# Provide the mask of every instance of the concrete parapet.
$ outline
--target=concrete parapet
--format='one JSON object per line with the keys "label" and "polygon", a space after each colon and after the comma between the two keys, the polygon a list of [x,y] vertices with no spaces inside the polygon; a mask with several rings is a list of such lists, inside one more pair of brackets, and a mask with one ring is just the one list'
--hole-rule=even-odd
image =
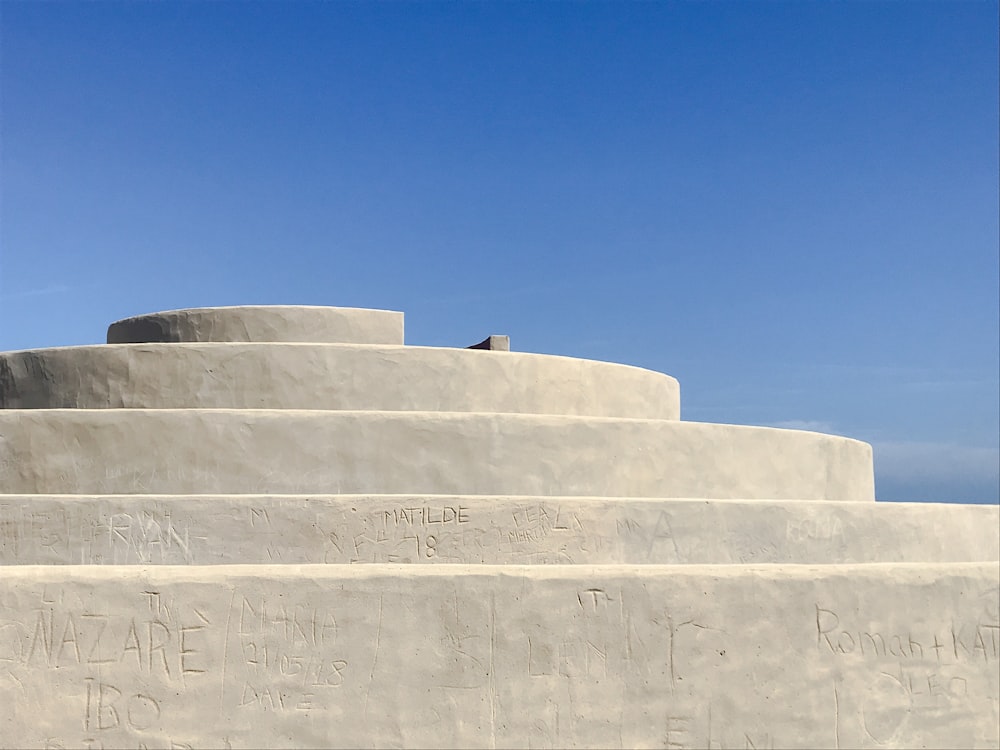
{"label": "concrete parapet", "polygon": [[424,347],[320,344],[241,344],[201,343],[83,346],[0,353],[0,408],[163,408],[308,409],[533,413],[679,420],[679,386],[674,377],[624,365],[548,355]]}
{"label": "concrete parapet", "polygon": [[404,324],[402,312],[367,309],[301,306],[240,306],[182,309],[140,315],[113,322],[108,330],[106,343],[197,342],[312,342],[402,345]]}
{"label": "concrete parapet", "polygon": [[870,445],[846,438],[791,430],[675,421],[471,413],[276,411],[264,410],[66,410],[0,410],[0,484],[7,493],[380,493],[560,495],[874,501]]}
{"label": "concrete parapet", "polygon": [[915,503],[728,501],[598,498],[413,495],[120,495],[116,496],[0,495],[0,565],[35,564],[159,565],[404,563],[417,564],[725,564],[1000,561],[1000,507]]}
{"label": "concrete parapet", "polygon": [[0,683],[5,685],[2,744],[22,748],[85,747],[421,747],[985,748],[998,746],[1000,684],[1000,600],[994,564],[803,566],[251,566],[114,568],[17,566],[0,569]]}
{"label": "concrete parapet", "polygon": [[510,351],[510,345],[509,336],[503,335],[491,335],[482,341],[470,346],[466,347],[467,349],[480,350],[503,351]]}

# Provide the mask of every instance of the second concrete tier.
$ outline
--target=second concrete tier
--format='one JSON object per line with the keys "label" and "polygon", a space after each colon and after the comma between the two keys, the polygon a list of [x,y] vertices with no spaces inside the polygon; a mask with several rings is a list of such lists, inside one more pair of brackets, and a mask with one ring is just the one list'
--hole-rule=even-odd
{"label": "second concrete tier", "polygon": [[365,563],[565,564],[958,562],[1000,561],[1000,507],[911,503],[665,500],[661,499],[410,495],[218,495],[0,496],[0,565],[51,564],[165,564],[169,565]]}
{"label": "second concrete tier", "polygon": [[669,375],[624,365],[548,355],[422,347],[312,344],[207,344],[108,345],[56,348],[0,353],[0,408],[244,408],[415,411],[466,411],[557,414],[660,419],[679,419],[679,386]]}
{"label": "second concrete tier", "polygon": [[470,413],[189,410],[69,410],[0,410],[0,488],[9,493],[389,493],[626,496],[875,501],[871,446],[851,439],[792,430],[688,422]]}

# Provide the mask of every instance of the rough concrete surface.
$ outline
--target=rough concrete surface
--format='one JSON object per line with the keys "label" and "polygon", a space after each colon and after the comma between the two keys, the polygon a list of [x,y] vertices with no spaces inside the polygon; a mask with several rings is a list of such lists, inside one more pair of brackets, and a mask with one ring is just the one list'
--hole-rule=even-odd
{"label": "rough concrete surface", "polygon": [[108,495],[102,496],[0,495],[0,564],[204,565],[238,563],[272,564],[343,563],[505,564],[788,563],[936,562],[997,561],[1000,557],[1000,509],[996,506],[957,506],[944,504],[799,501],[534,497],[522,496],[374,495]]}
{"label": "rough concrete surface", "polygon": [[874,500],[870,445],[845,438],[793,430],[660,420],[627,420],[556,416],[407,412],[341,412],[248,410],[0,410],[0,480],[10,493],[390,493],[562,495],[784,499]]}
{"label": "rough concrete surface", "polygon": [[107,332],[107,344],[166,342],[287,342],[291,341],[368,344],[403,344],[403,313],[395,311],[307,306],[240,306],[185,309],[139,315],[112,323]]}
{"label": "rough concrete surface", "polygon": [[992,563],[913,566],[281,566],[106,568],[82,567],[69,578],[61,567],[0,568],[0,681],[7,695],[0,730],[20,747],[442,747],[634,747],[767,748],[990,747],[996,745],[1000,595]]}
{"label": "rough concrete surface", "polygon": [[848,438],[799,431],[680,421],[678,383],[667,375],[622,365],[497,350],[489,351],[404,346],[401,312],[278,306],[179,310],[138,316],[111,325],[107,345],[0,353],[0,748],[192,750],[196,748],[731,748],[1000,748],[1000,507],[875,502],[871,446]]}
{"label": "rough concrete surface", "polygon": [[679,386],[674,377],[625,365],[546,355],[426,347],[317,344],[230,344],[210,343],[72,347],[0,353],[0,408],[200,408],[500,412],[677,420],[680,416]]}

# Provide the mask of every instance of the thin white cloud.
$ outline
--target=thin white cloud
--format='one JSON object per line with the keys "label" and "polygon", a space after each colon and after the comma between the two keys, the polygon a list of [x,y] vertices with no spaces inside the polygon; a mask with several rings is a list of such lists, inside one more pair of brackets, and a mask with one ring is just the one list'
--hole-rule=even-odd
{"label": "thin white cloud", "polygon": [[900,385],[901,389],[909,392],[926,393],[946,392],[961,388],[996,387],[1000,381],[993,379],[953,379],[951,380],[933,380],[914,382],[905,382]]}
{"label": "thin white cloud", "polygon": [[887,379],[891,381],[898,387],[920,389],[937,389],[958,386],[962,387],[998,383],[994,371],[978,368],[918,367],[894,365],[781,362],[774,361],[770,366],[822,376],[847,378],[856,377]]}
{"label": "thin white cloud", "polygon": [[45,287],[25,290],[9,293],[0,293],[0,300],[7,301],[35,297],[52,295],[65,293],[72,290],[67,284],[53,284]]}
{"label": "thin white cloud", "polygon": [[880,442],[873,444],[875,467],[878,474],[887,479],[911,481],[931,480],[940,481],[955,481],[996,482],[1000,477],[1000,449],[987,447],[977,447],[946,443],[916,442]]}

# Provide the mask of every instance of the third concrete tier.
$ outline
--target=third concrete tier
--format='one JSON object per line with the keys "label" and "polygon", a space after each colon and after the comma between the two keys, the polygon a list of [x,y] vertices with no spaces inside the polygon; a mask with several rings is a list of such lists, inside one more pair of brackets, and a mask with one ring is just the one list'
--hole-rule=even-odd
{"label": "third concrete tier", "polygon": [[388,493],[624,496],[859,501],[875,500],[870,445],[846,438],[802,431],[678,421],[471,413],[161,409],[0,410],[0,482],[8,493]]}

